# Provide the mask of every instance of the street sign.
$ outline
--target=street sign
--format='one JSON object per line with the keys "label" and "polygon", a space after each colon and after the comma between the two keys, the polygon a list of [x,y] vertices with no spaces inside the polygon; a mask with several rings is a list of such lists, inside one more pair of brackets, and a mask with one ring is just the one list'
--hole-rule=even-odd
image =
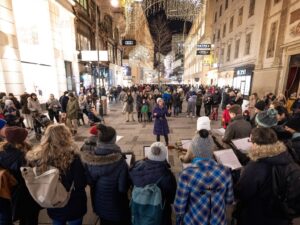
{"label": "street sign", "polygon": [[200,49],[211,49],[211,44],[197,44],[197,48]]}
{"label": "street sign", "polygon": [[125,46],[135,46],[136,44],[136,40],[130,39],[126,39],[122,40],[122,45]]}
{"label": "street sign", "polygon": [[197,50],[196,53],[196,55],[210,55],[210,50]]}

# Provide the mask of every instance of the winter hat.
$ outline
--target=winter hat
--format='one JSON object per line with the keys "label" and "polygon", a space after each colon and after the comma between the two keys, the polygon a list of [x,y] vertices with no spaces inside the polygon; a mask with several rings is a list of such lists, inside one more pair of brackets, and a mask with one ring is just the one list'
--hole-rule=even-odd
{"label": "winter hat", "polygon": [[265,102],[263,101],[259,101],[255,104],[255,108],[261,111],[264,111],[266,106]]}
{"label": "winter hat", "polygon": [[0,119],[0,129],[1,129],[6,126],[7,123],[6,120]]}
{"label": "winter hat", "polygon": [[27,137],[28,133],[26,129],[15,126],[11,127],[7,127],[5,130],[5,134],[6,140],[10,143],[16,144],[20,144],[24,142]]}
{"label": "winter hat", "polygon": [[277,110],[273,109],[268,109],[270,110],[263,111],[257,114],[256,119],[255,119],[257,124],[261,127],[270,128],[277,125],[277,119],[276,115],[278,114]]}
{"label": "winter hat", "polygon": [[163,99],[161,98],[157,98],[156,102],[157,102],[158,105],[159,101],[163,101]]}
{"label": "winter hat", "polygon": [[240,105],[234,104],[236,105],[233,105],[230,107],[229,112],[234,113],[237,115],[243,114],[242,113],[242,107],[241,109]]}
{"label": "winter hat", "polygon": [[203,116],[201,117],[199,117],[197,121],[197,131],[202,130],[200,129],[205,129],[209,131],[211,130],[210,121],[209,117]]}
{"label": "winter hat", "polygon": [[212,139],[209,137],[205,138],[199,137],[201,136],[196,136],[193,140],[190,146],[190,150],[191,150],[195,157],[200,158],[209,158],[209,159],[213,157],[212,150]]}
{"label": "winter hat", "polygon": [[99,132],[100,130],[99,135],[99,141],[105,143],[111,142],[115,142],[116,140],[116,131],[113,127],[107,126],[100,124],[98,126]]}
{"label": "winter hat", "polygon": [[9,99],[6,99],[5,102],[5,106],[11,106],[13,103],[13,101]]}
{"label": "winter hat", "polygon": [[288,121],[285,125],[286,126],[296,131],[296,132],[300,132],[300,119],[298,118],[293,118],[289,120]]}
{"label": "winter hat", "polygon": [[90,132],[91,135],[97,136],[98,134],[98,130],[96,125],[91,127],[89,132]]}
{"label": "winter hat", "polygon": [[165,161],[167,156],[167,148],[163,143],[159,142],[154,142],[150,147],[150,152],[149,150],[146,156],[149,160],[158,161]]}

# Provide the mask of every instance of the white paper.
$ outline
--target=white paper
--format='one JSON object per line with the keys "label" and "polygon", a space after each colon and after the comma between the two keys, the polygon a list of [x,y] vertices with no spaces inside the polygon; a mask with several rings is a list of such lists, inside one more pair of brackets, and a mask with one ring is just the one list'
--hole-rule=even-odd
{"label": "white paper", "polygon": [[117,136],[116,141],[117,142],[123,138],[123,136]]}
{"label": "white paper", "polygon": [[184,163],[182,164],[183,168],[184,169],[192,165],[192,163]]}
{"label": "white paper", "polygon": [[218,129],[213,129],[213,131],[217,134],[221,136],[224,136],[225,132],[225,129],[224,128],[220,128]]}
{"label": "white paper", "polygon": [[237,149],[246,154],[248,154],[248,153],[250,150],[252,146],[252,142],[251,142],[249,137],[246,138],[233,140],[232,141],[232,142],[235,146]]}
{"label": "white paper", "polygon": [[188,150],[192,142],[192,140],[181,140],[182,146],[182,148]]}
{"label": "white paper", "polygon": [[125,154],[126,158],[126,162],[128,165],[129,167],[131,165],[132,155],[133,154]]}
{"label": "white paper", "polygon": [[225,149],[227,150],[222,150],[216,151],[213,153],[218,163],[219,162],[221,164],[230,168],[233,170],[241,168],[242,166],[239,161],[234,152],[232,149]]}
{"label": "white paper", "polygon": [[[148,146],[144,146],[144,157],[146,158],[151,150],[152,149]],[[167,150],[167,154],[166,158],[169,163],[169,157],[168,159],[169,154]]]}

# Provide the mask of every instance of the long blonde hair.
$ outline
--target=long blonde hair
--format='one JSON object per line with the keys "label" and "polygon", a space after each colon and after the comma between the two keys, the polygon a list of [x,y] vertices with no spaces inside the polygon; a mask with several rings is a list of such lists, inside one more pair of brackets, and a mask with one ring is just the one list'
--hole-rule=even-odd
{"label": "long blonde hair", "polygon": [[40,145],[36,147],[33,151],[26,155],[28,160],[37,160],[39,165],[42,170],[46,170],[48,166],[53,166],[57,168],[62,172],[65,172],[70,166],[74,159],[76,150],[78,148],[74,141],[73,141],[71,132],[66,126],[62,124],[56,125],[51,125],[47,128],[43,137]]}

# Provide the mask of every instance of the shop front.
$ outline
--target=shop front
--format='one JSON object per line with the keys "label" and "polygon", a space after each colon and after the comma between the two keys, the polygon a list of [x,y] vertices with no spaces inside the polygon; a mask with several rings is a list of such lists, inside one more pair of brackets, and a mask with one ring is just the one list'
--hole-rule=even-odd
{"label": "shop front", "polygon": [[233,81],[234,71],[232,70],[228,71],[223,71],[219,73],[218,80],[218,86],[221,87],[228,86],[232,86]]}
{"label": "shop front", "polygon": [[233,88],[239,89],[244,97],[248,97],[250,95],[252,82],[254,67],[255,69],[255,65],[251,64],[250,65],[240,66],[242,67],[237,67],[234,69],[233,82]]}

